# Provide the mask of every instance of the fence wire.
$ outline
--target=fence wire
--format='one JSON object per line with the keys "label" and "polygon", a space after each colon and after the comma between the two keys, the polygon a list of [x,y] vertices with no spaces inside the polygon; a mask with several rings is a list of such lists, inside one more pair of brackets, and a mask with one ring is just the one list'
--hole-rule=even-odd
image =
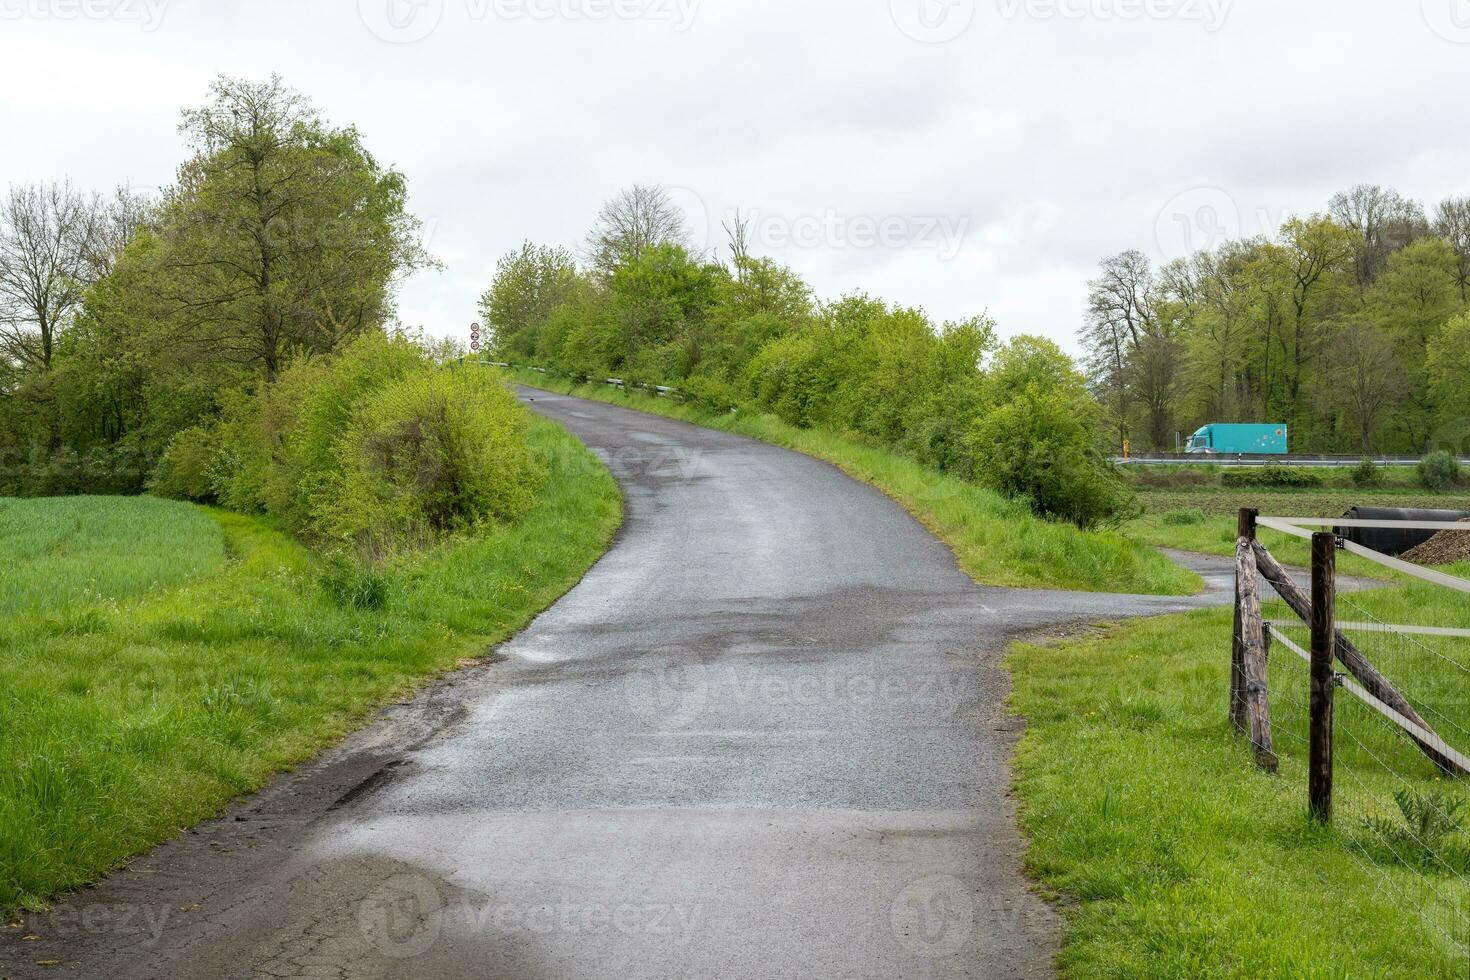
{"label": "fence wire", "polygon": [[[1333,821],[1345,851],[1375,884],[1382,899],[1396,907],[1414,909],[1462,976],[1470,976],[1470,837],[1466,825],[1470,779],[1441,770],[1399,724],[1343,686],[1335,689]],[[1417,711],[1428,726],[1452,748],[1470,755],[1470,638],[1414,635],[1396,628],[1383,611],[1397,619],[1402,610],[1352,579],[1339,577],[1336,616],[1344,634]],[[1304,764],[1308,756],[1310,679],[1309,664],[1285,642],[1310,650],[1310,629],[1264,582],[1261,593],[1263,618],[1271,624],[1268,664],[1272,729],[1278,757]],[[1458,621],[1423,625],[1470,626]],[[1348,673],[1338,661],[1333,669]]]}

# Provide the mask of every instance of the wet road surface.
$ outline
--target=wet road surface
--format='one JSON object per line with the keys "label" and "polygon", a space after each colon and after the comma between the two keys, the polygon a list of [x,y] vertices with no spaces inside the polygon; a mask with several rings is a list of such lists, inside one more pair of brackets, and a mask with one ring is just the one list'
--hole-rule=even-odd
{"label": "wet road surface", "polygon": [[526,390],[532,409],[567,426],[606,461],[625,490],[627,519],[612,549],[581,584],[502,649],[496,661],[437,685],[315,762],[31,922],[33,943],[0,942],[0,975],[208,978],[917,977],[1049,977],[1057,932],[1055,915],[1024,883],[1007,764],[1020,723],[1006,714],[999,656],[1014,637],[1069,623],[1194,608],[1221,598],[1172,599],[980,588],[961,572],[947,549],[888,498],[819,461],[760,443],[607,405]]}

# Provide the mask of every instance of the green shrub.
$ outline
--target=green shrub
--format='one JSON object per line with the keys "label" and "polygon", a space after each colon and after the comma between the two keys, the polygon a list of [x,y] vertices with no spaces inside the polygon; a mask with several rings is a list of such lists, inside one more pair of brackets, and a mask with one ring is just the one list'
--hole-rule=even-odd
{"label": "green shrub", "polygon": [[1139,509],[1134,495],[1095,446],[1097,406],[1069,359],[1053,343],[1039,338],[1018,337],[1001,352],[995,369],[997,394],[1005,401],[980,419],[972,433],[978,479],[1009,496],[1023,499],[1040,515],[1062,519],[1085,529],[1114,525],[1137,515]]}
{"label": "green shrub", "polygon": [[491,373],[474,367],[426,367],[368,396],[358,406],[335,447],[340,473],[320,496],[313,522],[328,536],[354,543],[367,554],[381,554],[402,545],[423,544],[442,534],[468,529],[485,522],[511,522],[527,511],[546,473],[545,466],[532,452],[525,438],[525,412],[512,391]]}
{"label": "green shrub", "polygon": [[1168,511],[1162,515],[1162,521],[1165,525],[1176,526],[1189,526],[1204,523],[1208,520],[1208,516],[1200,507],[1187,508]]}
{"label": "green shrub", "polygon": [[1438,874],[1463,874],[1470,869],[1470,850],[1462,836],[1465,819],[1465,801],[1437,790],[1421,791],[1405,788],[1394,792],[1400,820],[1371,816],[1363,819],[1358,846],[1381,863],[1406,865],[1420,871]]}
{"label": "green shrub", "polygon": [[1381,486],[1384,481],[1383,468],[1370,459],[1365,458],[1351,470],[1351,480],[1354,485],[1361,488],[1367,488]]}
{"label": "green shrub", "polygon": [[1309,488],[1322,486],[1325,482],[1321,474],[1307,469],[1283,466],[1278,464],[1268,464],[1263,466],[1226,469],[1222,476],[1223,486],[1231,487]]}
{"label": "green shrub", "polygon": [[234,511],[269,513],[297,533],[310,531],[324,494],[334,493],[342,472],[335,446],[351,423],[356,405],[372,393],[430,363],[422,346],[407,336],[369,330],[329,357],[302,358],[291,363],[274,382],[228,402],[220,429],[223,447],[218,484],[220,502]]}
{"label": "green shrub", "polygon": [[1459,462],[1453,454],[1445,450],[1440,450],[1425,456],[1418,465],[1418,474],[1420,482],[1425,488],[1436,491],[1448,489],[1458,482],[1460,471]]}
{"label": "green shrub", "polygon": [[150,487],[151,492],[157,496],[183,500],[206,501],[215,499],[214,473],[220,450],[220,442],[217,434],[211,427],[196,425],[178,432],[170,441],[155,469]]}
{"label": "green shrub", "polygon": [[741,400],[739,391],[733,385],[720,379],[697,375],[689,378],[680,385],[680,390],[691,402],[707,410],[717,412],[726,412],[737,407]]}

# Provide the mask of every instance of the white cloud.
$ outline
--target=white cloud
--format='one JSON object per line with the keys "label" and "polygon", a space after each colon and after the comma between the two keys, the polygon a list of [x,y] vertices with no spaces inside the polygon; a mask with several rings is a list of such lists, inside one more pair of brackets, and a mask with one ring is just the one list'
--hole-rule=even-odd
{"label": "white cloud", "polygon": [[[1428,201],[1462,191],[1469,136],[1456,122],[1467,45],[1434,14],[1437,0],[1391,5],[1359,0],[859,0],[168,0],[0,0],[0,184],[63,175],[100,189],[122,182],[154,187],[168,182],[184,150],[175,131],[180,107],[199,103],[213,74],[283,75],[337,122],[357,124],[378,158],[408,173],[413,202],[447,268],[405,284],[403,317],[440,334],[464,332],[496,257],[527,238],[577,246],[600,201],[630,181],[663,182],[704,207],[713,232],[735,206],[766,216],[770,253],[800,270],[824,296],[859,288],[952,319],[990,309],[1005,333],[1042,332],[1072,347],[1091,270],[1101,256],[1135,246],[1162,258],[1218,228],[1251,234],[1289,214],[1321,209],[1332,192],[1358,180],[1389,183]],[[69,3],[88,5],[89,16],[53,17]],[[925,234],[926,221],[952,230]]]}

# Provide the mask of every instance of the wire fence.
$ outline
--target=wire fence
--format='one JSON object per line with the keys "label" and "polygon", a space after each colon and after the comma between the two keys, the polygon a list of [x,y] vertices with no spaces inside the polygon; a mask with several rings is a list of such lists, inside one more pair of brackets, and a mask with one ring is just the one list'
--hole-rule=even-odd
{"label": "wire fence", "polygon": [[[1337,635],[1329,645],[1334,673],[1325,724],[1329,743],[1326,778],[1336,839],[1388,906],[1415,911],[1460,976],[1470,976],[1470,836],[1467,832],[1467,792],[1470,788],[1470,606],[1470,593],[1445,589],[1442,574],[1404,586],[1380,588],[1356,579],[1336,577],[1333,609]],[[1263,578],[1258,593],[1263,626],[1272,757],[1288,775],[1306,769],[1309,781],[1320,780],[1313,768],[1321,762],[1313,741],[1314,713],[1322,730],[1322,699],[1315,696],[1312,667],[1313,630],[1300,605],[1311,585],[1300,581],[1292,603]],[[1248,629],[1237,636],[1237,644],[1248,641]]]}

